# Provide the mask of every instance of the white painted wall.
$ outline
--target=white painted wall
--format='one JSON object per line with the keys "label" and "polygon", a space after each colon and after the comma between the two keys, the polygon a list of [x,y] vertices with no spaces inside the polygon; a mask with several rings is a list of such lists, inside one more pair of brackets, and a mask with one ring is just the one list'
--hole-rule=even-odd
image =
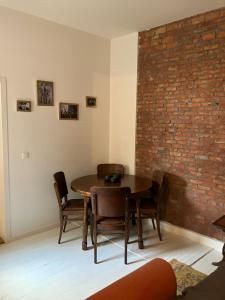
{"label": "white painted wall", "polygon": [[111,40],[111,53],[110,76],[110,143],[109,158],[110,162],[119,162],[125,165],[127,173],[134,174],[135,170],[135,153],[136,109],[137,78],[137,66],[138,44],[138,33],[134,33]]}
{"label": "white painted wall", "polygon": [[1,103],[2,101],[2,88],[1,79],[0,82],[0,237],[3,237],[5,230],[5,226],[4,228],[5,222],[4,206],[3,193],[3,144],[2,125],[1,127],[2,121],[1,123],[2,115]]}
{"label": "white painted wall", "polygon": [[[108,40],[65,27],[34,17],[0,7],[0,75],[5,76],[7,80],[9,135],[10,204],[11,238],[16,237],[49,226],[58,222],[58,210],[53,188],[53,182],[52,175],[55,171],[64,170],[67,177],[68,185],[73,178],[95,171],[97,163],[108,161],[109,145],[109,79],[110,57],[110,44]],[[54,81],[55,90],[55,107],[41,107],[36,105],[36,83],[37,79]],[[58,102],[75,102],[80,104],[80,121],[58,121]],[[16,99],[31,99],[33,107],[31,113],[16,112]],[[98,98],[97,109],[85,108],[85,95],[92,95]],[[21,160],[21,154],[24,150],[30,152],[30,159]]]}
{"label": "white painted wall", "polygon": [[0,237],[6,241],[8,236],[10,232],[10,225],[9,218],[10,214],[9,191],[9,172],[8,149],[8,123],[7,100],[7,85],[6,78],[0,76]]}

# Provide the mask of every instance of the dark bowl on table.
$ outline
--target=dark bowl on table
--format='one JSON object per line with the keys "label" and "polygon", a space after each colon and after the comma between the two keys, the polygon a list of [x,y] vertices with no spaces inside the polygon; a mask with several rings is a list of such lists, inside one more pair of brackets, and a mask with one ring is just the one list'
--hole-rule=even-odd
{"label": "dark bowl on table", "polygon": [[110,175],[106,175],[104,179],[105,179],[105,182],[110,183],[116,183],[120,182],[121,178],[121,175],[119,174],[112,174]]}

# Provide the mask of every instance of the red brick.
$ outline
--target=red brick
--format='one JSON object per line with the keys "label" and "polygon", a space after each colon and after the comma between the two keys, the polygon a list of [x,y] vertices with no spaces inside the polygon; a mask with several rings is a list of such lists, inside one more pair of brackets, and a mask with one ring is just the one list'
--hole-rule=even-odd
{"label": "red brick", "polygon": [[204,22],[204,15],[197,15],[199,16],[194,16],[191,20],[193,25],[194,25]]}
{"label": "red brick", "polygon": [[160,26],[162,27],[155,28],[154,33],[155,34],[157,34],[158,35],[166,32],[166,26]]}
{"label": "red brick", "polygon": [[219,19],[221,15],[221,13],[223,9],[222,10],[218,10],[206,13],[205,16],[205,21],[210,21],[215,19]]}
{"label": "red brick", "polygon": [[225,31],[221,31],[217,33],[217,37],[220,38],[225,38]]}
{"label": "red brick", "polygon": [[202,39],[205,40],[210,40],[215,39],[215,32],[211,33],[206,33],[202,35]]}
{"label": "red brick", "polygon": [[213,237],[218,238],[218,233],[211,223],[223,213],[225,208],[225,200],[224,196],[225,186],[225,83],[224,79],[225,65],[225,56],[223,39],[225,35],[225,8],[159,27],[139,34],[138,86],[137,105],[136,165],[136,174],[151,177],[154,170],[159,169],[166,173],[169,194],[166,208],[162,212],[163,218],[167,221],[179,226]]}

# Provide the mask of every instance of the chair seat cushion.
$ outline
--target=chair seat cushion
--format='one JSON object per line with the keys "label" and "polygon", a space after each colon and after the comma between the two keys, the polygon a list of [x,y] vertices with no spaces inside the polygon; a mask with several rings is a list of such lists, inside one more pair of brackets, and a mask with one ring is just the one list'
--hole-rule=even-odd
{"label": "chair seat cushion", "polygon": [[67,211],[80,210],[84,209],[84,200],[82,199],[71,199],[67,201],[65,207],[64,206],[63,211]]}
{"label": "chair seat cushion", "polygon": [[110,218],[106,217],[108,218],[103,217],[99,217],[97,218],[97,222],[98,224],[107,225],[124,225],[125,221],[124,222],[124,217]]}

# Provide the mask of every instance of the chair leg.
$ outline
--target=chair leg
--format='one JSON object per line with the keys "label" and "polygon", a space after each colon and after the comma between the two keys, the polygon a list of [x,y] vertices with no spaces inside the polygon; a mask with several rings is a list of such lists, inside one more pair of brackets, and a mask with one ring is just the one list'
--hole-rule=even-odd
{"label": "chair leg", "polygon": [[143,238],[142,236],[143,232],[142,227],[142,223],[141,212],[139,207],[137,207],[137,224],[138,222],[137,226],[138,236],[138,241],[139,249],[143,249],[144,247],[143,242]]}
{"label": "chair leg", "polygon": [[84,206],[83,223],[83,232],[82,236],[83,234],[82,248],[83,250],[87,250],[87,242],[88,226],[88,207],[89,199],[88,197],[84,199]]}
{"label": "chair leg", "polygon": [[91,237],[92,245],[94,245],[93,230],[93,216],[91,212],[90,214],[90,233]]}
{"label": "chair leg", "polygon": [[157,212],[156,216],[156,220],[157,230],[160,242],[161,241],[162,241],[161,233],[160,228],[160,222],[159,215]]}
{"label": "chair leg", "polygon": [[67,224],[67,215],[66,217],[65,215],[64,220],[63,232],[65,232]]}
{"label": "chair leg", "polygon": [[125,230],[125,240],[124,251],[125,249],[124,258],[124,263],[127,264],[127,242],[128,244],[127,237],[127,232],[126,231],[128,230]]}
{"label": "chair leg", "polygon": [[135,226],[136,224],[135,214],[133,211],[131,215],[132,222],[132,226]]}
{"label": "chair leg", "polygon": [[125,251],[124,256],[124,263],[127,264],[127,249],[129,238],[129,217],[127,217],[127,219],[125,221],[125,243],[124,247]]}
{"label": "chair leg", "polygon": [[94,263],[97,264],[97,227],[96,220],[94,220],[94,228],[93,232],[94,238]]}
{"label": "chair leg", "polygon": [[155,225],[154,218],[151,218],[154,231],[156,229]]}
{"label": "chair leg", "polygon": [[59,235],[58,244],[62,243],[61,242],[61,240],[63,229],[63,217],[64,216],[60,215],[60,226]]}

